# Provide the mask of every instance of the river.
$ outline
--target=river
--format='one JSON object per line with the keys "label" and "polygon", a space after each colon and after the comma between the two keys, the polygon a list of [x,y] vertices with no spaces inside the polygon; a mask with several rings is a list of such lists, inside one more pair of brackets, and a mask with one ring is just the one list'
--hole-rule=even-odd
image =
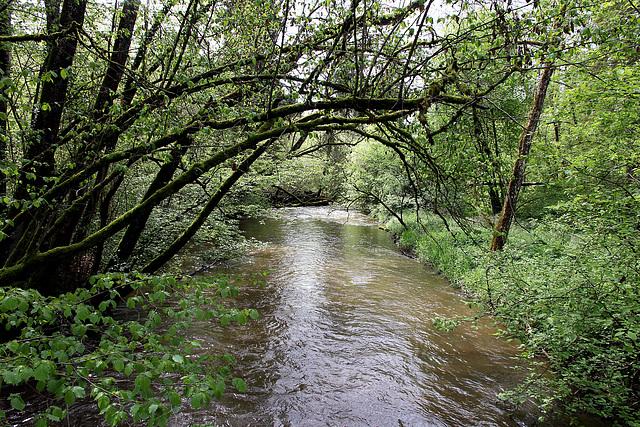
{"label": "river", "polygon": [[[522,380],[527,372],[518,369],[517,347],[495,336],[496,328],[486,319],[477,329],[466,323],[451,332],[439,331],[431,325],[434,317],[471,316],[472,312],[459,293],[444,278],[418,262],[401,254],[390,236],[368,217],[344,210],[328,208],[287,208],[278,210],[278,217],[243,221],[242,227],[247,237],[262,242],[262,247],[244,258],[202,273],[206,275],[224,274],[247,277],[269,270],[265,286],[258,286],[247,280],[239,282],[240,293],[233,301],[238,307],[259,309],[260,317],[244,325],[195,322],[187,332],[191,339],[201,340],[203,351],[213,354],[231,353],[236,359],[233,374],[244,379],[248,385],[246,393],[229,392],[209,406],[194,410],[188,405],[168,422],[170,426],[183,427],[196,425],[243,426],[564,426],[567,420],[556,419],[538,422],[539,413],[531,403],[515,412],[496,397]],[[86,399],[70,408],[69,419],[60,425],[89,426],[106,425],[92,400]],[[30,425],[38,411],[39,394],[24,397],[29,403],[27,410],[7,422],[14,425]],[[583,425],[596,426],[600,423],[585,419]],[[197,265],[197,255],[190,260]]]}
{"label": "river", "polygon": [[240,306],[258,309],[262,317],[245,325],[214,328],[207,324],[193,325],[191,335],[205,342],[212,351],[229,351],[236,359],[235,374],[244,378],[250,387],[245,394],[229,393],[207,410],[181,413],[171,424],[183,426],[194,424],[245,426],[473,426],[564,425],[561,421],[537,423],[538,414],[532,404],[514,413],[496,396],[523,379],[525,372],[515,370],[517,348],[494,335],[497,330],[487,323],[480,328],[462,326],[451,332],[436,330],[431,323],[434,316],[470,316],[472,312],[461,296],[444,278],[418,262],[401,254],[390,236],[368,217],[344,210],[314,207],[280,209],[277,218],[244,221],[242,227],[246,236],[265,243],[265,247],[240,260],[208,272],[247,276],[270,269],[265,287],[242,285],[237,301]]}

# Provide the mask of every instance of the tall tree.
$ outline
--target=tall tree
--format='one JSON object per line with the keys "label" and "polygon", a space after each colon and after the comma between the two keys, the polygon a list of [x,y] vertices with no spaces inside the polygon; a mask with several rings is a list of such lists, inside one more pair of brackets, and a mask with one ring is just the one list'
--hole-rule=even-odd
{"label": "tall tree", "polygon": [[518,198],[524,180],[528,158],[530,151],[532,142],[537,129],[544,106],[544,102],[554,69],[552,64],[545,64],[544,68],[541,74],[530,113],[528,119],[521,136],[518,149],[518,154],[508,186],[507,192],[501,214],[496,225],[490,248],[493,251],[502,250],[507,240],[509,230],[515,216],[515,212]]}
{"label": "tall tree", "polygon": [[[0,197],[5,197],[7,190],[7,183],[4,170],[7,159],[7,141],[9,137],[7,133],[7,118],[8,110],[7,99],[4,93],[6,89],[8,80],[10,77],[10,48],[7,42],[0,42]],[[0,2],[0,36],[7,36],[11,34],[11,10],[9,1]],[[4,210],[6,206],[0,203],[0,211]]]}
{"label": "tall tree", "polygon": [[[470,23],[463,31],[440,35],[430,14],[431,3],[415,1],[401,7],[374,2],[327,6],[324,2],[306,4],[299,8],[269,0],[248,4],[194,0],[139,14],[139,1],[124,1],[119,12],[104,5],[69,0],[62,3],[58,19],[56,1],[49,2],[40,24],[45,33],[5,37],[17,55],[28,55],[21,43],[50,42],[39,63],[33,55],[19,74],[22,91],[16,99],[15,120],[7,125],[27,146],[10,146],[21,174],[7,183],[16,190],[4,203],[12,208],[0,233],[3,245],[0,255],[0,285],[21,284],[51,294],[80,285],[90,273],[102,272],[129,257],[154,221],[160,206],[193,193],[204,201],[191,207],[176,234],[148,236],[160,245],[149,259],[126,265],[153,272],[183,246],[248,167],[280,137],[304,141],[311,132],[350,132],[360,137],[375,138],[397,153],[407,148],[437,173],[441,184],[446,177],[425,144],[408,130],[416,128],[417,115],[430,130],[429,139],[448,133],[472,108],[487,109],[482,101],[514,72],[515,57],[501,57],[493,73],[474,79],[473,68],[495,59],[458,48],[486,35],[495,20]],[[114,44],[103,30],[111,13],[120,16]],[[24,120],[30,104],[36,106],[34,121]],[[402,163],[409,175],[417,170],[406,157]],[[135,46],[135,56],[129,60],[130,46]],[[155,16],[150,22],[135,16]],[[418,175],[409,181],[415,188]]]}

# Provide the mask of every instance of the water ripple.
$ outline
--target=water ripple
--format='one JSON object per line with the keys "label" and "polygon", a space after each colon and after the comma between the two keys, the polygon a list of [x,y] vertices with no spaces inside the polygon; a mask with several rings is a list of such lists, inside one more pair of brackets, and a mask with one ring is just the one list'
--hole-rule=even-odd
{"label": "water ripple", "polygon": [[471,315],[469,308],[443,278],[418,263],[399,254],[389,235],[379,229],[371,219],[350,211],[325,208],[293,208],[280,210],[276,218],[243,223],[247,236],[266,242],[267,246],[225,273],[247,275],[273,269],[263,289],[244,284],[236,304],[259,309],[262,317],[244,326],[216,330],[209,325],[195,326],[191,334],[209,343],[207,351],[225,350],[233,353],[237,360],[235,374],[243,377],[249,385],[247,394],[228,394],[209,411],[182,414],[172,423],[182,426],[198,423],[234,426],[514,426],[531,424],[536,418],[534,407],[512,415],[497,399],[498,392],[509,388],[522,378],[522,374],[513,370],[516,348],[492,336],[497,331],[488,324],[478,330],[462,326],[451,333],[435,330],[431,325],[433,316]]}

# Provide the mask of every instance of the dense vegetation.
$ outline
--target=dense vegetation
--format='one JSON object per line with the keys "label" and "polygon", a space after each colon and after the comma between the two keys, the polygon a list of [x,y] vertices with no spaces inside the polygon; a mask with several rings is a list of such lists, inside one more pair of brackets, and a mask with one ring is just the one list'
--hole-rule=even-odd
{"label": "dense vegetation", "polygon": [[[512,165],[517,161],[519,128],[513,124],[527,113],[534,99],[522,95],[533,93],[535,80],[518,78],[510,81],[495,95],[502,104],[476,118],[472,111],[466,122],[458,121],[457,132],[433,146],[444,176],[452,180],[433,190],[438,176],[426,175],[410,153],[406,159],[390,157],[380,146],[362,144],[353,151],[351,192],[363,208],[377,215],[398,238],[400,242],[472,295],[479,315],[492,314],[504,327],[504,335],[523,344],[522,357],[531,363],[530,380],[502,396],[516,403],[531,397],[546,410],[597,414],[613,425],[640,425],[640,304],[639,267],[640,219],[638,167],[638,113],[640,94],[638,29],[638,11],[629,4],[607,4],[605,9],[590,15],[589,24],[579,34],[598,33],[598,43],[586,43],[577,50],[564,53],[551,84],[544,112],[529,156],[527,173],[516,208],[516,223],[502,252],[488,244],[497,235],[500,209],[510,209],[508,191]],[[436,326],[448,328],[468,319],[435,319]],[[490,183],[498,181],[496,189],[504,203],[496,206]],[[633,26],[613,28],[618,19]],[[401,173],[410,163],[412,174]],[[426,189],[436,194],[425,198]],[[359,165],[366,163],[369,169],[363,171]],[[414,191],[423,182],[428,186]]]}
{"label": "dense vegetation", "polygon": [[[0,259],[1,389],[9,412],[24,408],[23,387],[28,384],[48,399],[38,423],[61,420],[75,399],[92,398],[112,425],[130,417],[162,425],[188,400],[195,408],[220,395],[228,383],[243,390],[242,380],[230,378],[226,355],[217,362],[196,358],[198,342],[183,342],[179,331],[195,319],[245,322],[257,312],[229,307],[222,299],[236,292],[225,278],[207,282],[162,275],[171,259],[195,240],[210,247],[209,262],[241,251],[233,221],[272,204],[340,201],[378,215],[410,247],[476,296],[480,312],[490,312],[505,325],[505,334],[523,343],[523,354],[554,374],[532,373],[531,381],[508,395],[515,401],[530,396],[549,408],[561,401],[567,411],[589,411],[622,425],[639,425],[640,395],[639,182],[640,8],[631,0],[593,3],[587,0],[477,1],[338,2],[333,0],[304,2],[179,0],[145,5],[136,0],[111,3],[82,0],[0,1]],[[117,377],[135,376],[135,390],[119,389]],[[127,320],[124,307],[140,308],[146,319]],[[170,318],[178,321],[173,330],[162,330]]]}

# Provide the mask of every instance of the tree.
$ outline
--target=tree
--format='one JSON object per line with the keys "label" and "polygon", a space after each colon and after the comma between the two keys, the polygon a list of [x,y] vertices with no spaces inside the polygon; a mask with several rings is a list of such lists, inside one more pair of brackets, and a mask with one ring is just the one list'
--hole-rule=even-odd
{"label": "tree", "polygon": [[[5,87],[11,87],[9,132],[15,142],[8,147],[18,174],[6,173],[3,181],[11,192],[4,201],[9,211],[3,219],[0,285],[21,284],[51,295],[81,285],[89,275],[120,265],[154,272],[187,242],[228,190],[279,137],[317,132],[346,131],[372,135],[361,126],[372,124],[390,134],[385,139],[392,145],[404,144],[430,162],[428,154],[412,136],[397,125],[404,117],[410,122],[417,112],[424,114],[437,105],[449,106],[453,116],[434,135],[441,133],[503,81],[514,69],[508,59],[491,79],[475,82],[476,91],[468,91],[460,82],[453,48],[480,31],[479,26],[454,38],[438,36],[429,14],[431,3],[413,2],[403,8],[357,2],[329,8],[320,3],[297,9],[287,3],[277,6],[266,1],[246,6],[193,0],[180,6],[171,3],[154,12],[151,23],[139,20],[140,2],[124,1],[120,10],[109,11],[118,23],[113,41],[105,30],[110,24],[95,21],[107,7],[68,0],[59,5],[52,1],[36,21],[21,29],[32,32],[3,37],[23,66]],[[184,231],[168,238],[174,241],[156,254],[155,261],[132,264],[128,261],[155,208],[204,180],[221,183],[207,190],[208,200],[187,218]],[[125,193],[134,181],[147,186],[133,202]],[[47,48],[36,55],[25,49],[48,39]],[[135,56],[128,60],[130,46],[138,46]],[[234,31],[241,18],[247,31]],[[27,11],[17,8],[13,14],[27,16]],[[144,181],[140,173],[156,175]],[[244,166],[231,171],[231,162]],[[484,61],[478,57],[464,67]]]}
{"label": "tree", "polygon": [[492,239],[490,249],[493,251],[501,250],[505,245],[510,227],[514,217],[518,196],[524,180],[527,161],[529,155],[532,142],[543,110],[544,102],[553,71],[553,66],[550,64],[546,64],[541,75],[527,123],[524,128],[520,141],[518,151],[518,155],[508,187],[507,193],[502,211],[495,228],[495,232]]}
{"label": "tree", "polygon": [[[5,170],[7,161],[6,156],[8,136],[7,133],[7,100],[3,94],[0,95],[0,170]],[[10,78],[10,49],[7,43],[0,43],[0,79]],[[11,18],[9,3],[0,4],[0,36],[6,36],[10,34]],[[5,197],[7,192],[6,181],[0,180],[0,197]],[[0,212],[4,212],[6,206],[0,203]]]}

